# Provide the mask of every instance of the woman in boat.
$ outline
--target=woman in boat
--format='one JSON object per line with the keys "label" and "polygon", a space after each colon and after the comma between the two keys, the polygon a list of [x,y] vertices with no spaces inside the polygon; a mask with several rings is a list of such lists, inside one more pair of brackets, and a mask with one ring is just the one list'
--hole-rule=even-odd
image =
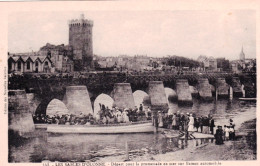
{"label": "woman in boat", "polygon": [[120,123],[123,121],[122,116],[122,115],[121,111],[117,108],[117,114],[116,112],[117,122]]}
{"label": "woman in boat", "polygon": [[130,122],[129,121],[128,113],[127,110],[129,109],[124,109],[124,111],[122,113],[123,122],[126,123]]}

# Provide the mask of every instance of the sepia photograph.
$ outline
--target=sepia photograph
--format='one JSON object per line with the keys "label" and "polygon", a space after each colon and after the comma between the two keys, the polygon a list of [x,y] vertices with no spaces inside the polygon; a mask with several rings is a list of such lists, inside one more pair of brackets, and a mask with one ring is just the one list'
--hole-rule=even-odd
{"label": "sepia photograph", "polygon": [[257,115],[257,84],[256,49],[257,19],[256,10],[246,9],[237,10],[95,10],[51,11],[13,11],[8,13],[7,47],[6,58],[8,108],[8,163],[80,162],[144,162],[197,161],[257,161],[257,133],[256,129]]}

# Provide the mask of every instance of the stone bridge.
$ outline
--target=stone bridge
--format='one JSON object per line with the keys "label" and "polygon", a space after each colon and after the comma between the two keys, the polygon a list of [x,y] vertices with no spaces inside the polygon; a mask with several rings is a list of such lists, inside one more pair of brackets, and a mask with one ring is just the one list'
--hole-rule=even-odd
{"label": "stone bridge", "polygon": [[130,83],[130,89],[134,92],[138,90],[141,90],[149,94],[149,83],[155,81],[162,81],[164,88],[170,88],[176,91],[178,103],[184,102],[192,103],[192,99],[191,95],[196,94],[205,99],[212,98],[212,92],[221,95],[229,95],[229,87],[233,87],[233,92],[241,96],[242,92],[241,87],[242,84],[246,93],[246,97],[254,97],[256,94],[256,74],[243,74],[221,73],[208,73],[200,74],[192,73],[194,74],[176,75],[172,74],[164,75],[130,75],[124,74],[102,75],[94,74],[87,77],[75,78],[67,78],[57,77],[51,78],[31,77],[30,75],[9,77],[8,86],[9,90],[23,89],[26,91],[28,100],[30,105],[31,112],[41,112],[45,113],[47,106],[51,100],[55,98],[64,101],[64,97],[66,93],[66,87],[83,85],[87,87],[87,91],[89,95],[92,106],[96,98],[102,93],[114,97],[113,91],[115,83]]}

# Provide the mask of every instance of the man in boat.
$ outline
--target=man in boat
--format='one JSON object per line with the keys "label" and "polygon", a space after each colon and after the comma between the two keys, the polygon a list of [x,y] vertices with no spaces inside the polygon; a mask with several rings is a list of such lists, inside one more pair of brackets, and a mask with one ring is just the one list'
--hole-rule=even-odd
{"label": "man in boat", "polygon": [[218,126],[218,130],[217,128],[215,136],[216,141],[216,145],[222,145],[223,143],[223,133],[222,126]]}
{"label": "man in boat", "polygon": [[150,107],[148,107],[147,112],[147,120],[151,120],[151,111]]}

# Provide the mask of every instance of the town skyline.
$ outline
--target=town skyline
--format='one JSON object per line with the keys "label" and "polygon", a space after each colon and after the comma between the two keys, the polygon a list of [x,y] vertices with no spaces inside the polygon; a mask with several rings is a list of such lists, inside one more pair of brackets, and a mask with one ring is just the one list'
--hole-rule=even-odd
{"label": "town skyline", "polygon": [[[146,55],[150,57],[166,57],[169,55],[174,55],[186,57],[192,59],[196,59],[201,55],[211,56],[215,58],[224,58],[234,60],[239,59],[239,55],[241,51],[242,47],[247,58],[256,58],[256,45],[255,12],[248,10],[241,10],[239,11],[228,11],[224,12],[214,11],[160,11],[152,12],[148,11],[108,12],[56,12],[50,13],[34,12],[34,14],[28,13],[14,13],[9,16],[8,46],[9,44],[8,52],[15,53],[37,51],[47,43],[58,45],[63,44],[68,45],[68,21],[71,19],[78,19],[80,14],[85,14],[85,19],[93,20],[94,24],[93,29],[93,54],[106,57],[125,55],[133,56],[136,55]],[[210,24],[213,18],[216,23],[215,25]]]}

